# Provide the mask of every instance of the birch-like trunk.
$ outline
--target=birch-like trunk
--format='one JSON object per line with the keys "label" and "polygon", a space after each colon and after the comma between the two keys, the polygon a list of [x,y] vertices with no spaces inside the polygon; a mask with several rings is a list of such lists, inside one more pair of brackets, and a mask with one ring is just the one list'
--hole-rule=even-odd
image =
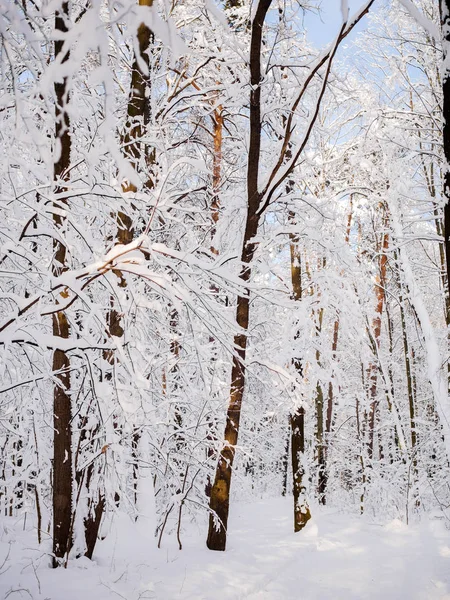
{"label": "birch-like trunk", "polygon": [[[293,478],[294,522],[294,531],[298,532],[305,526],[311,517],[309,506],[306,497],[306,491],[303,479],[305,474],[304,463],[305,439],[305,429],[304,425],[305,413],[304,407],[301,406],[291,413],[289,421],[290,425],[292,474]],[[290,243],[291,278],[292,286],[292,296],[295,301],[301,301],[302,295],[301,254],[299,246],[299,237],[294,233],[289,233]],[[294,358],[293,363],[299,377],[303,376],[302,362],[300,358]],[[289,218],[289,223],[295,223],[295,215],[290,211]]]}

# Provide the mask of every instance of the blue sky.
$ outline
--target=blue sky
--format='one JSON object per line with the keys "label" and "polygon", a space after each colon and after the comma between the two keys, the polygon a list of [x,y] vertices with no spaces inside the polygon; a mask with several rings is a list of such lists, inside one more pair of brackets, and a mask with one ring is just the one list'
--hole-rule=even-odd
{"label": "blue sky", "polygon": [[[327,45],[336,35],[340,28],[342,21],[341,4],[341,0],[322,0],[321,7],[321,14],[320,16],[309,13],[305,16],[305,26],[308,32],[308,38],[315,46],[320,47]],[[362,0],[349,0],[350,14],[354,14],[365,2]],[[362,23],[358,25],[355,31],[361,31],[366,25],[368,17],[364,17]]]}

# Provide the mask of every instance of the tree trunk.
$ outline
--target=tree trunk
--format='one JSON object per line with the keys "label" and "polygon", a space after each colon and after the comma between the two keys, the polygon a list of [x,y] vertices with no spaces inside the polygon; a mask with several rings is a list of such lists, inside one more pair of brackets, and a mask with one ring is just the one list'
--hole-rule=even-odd
{"label": "tree trunk", "polygon": [[444,184],[443,188],[445,200],[444,211],[444,240],[446,261],[447,288],[444,293],[449,296],[450,268],[450,169],[448,165],[450,165],[450,67],[448,63],[450,56],[450,0],[440,0],[442,33],[443,53],[443,70],[442,77],[443,99],[443,144],[446,167],[444,169]]}
{"label": "tree trunk", "polygon": [[291,431],[291,454],[293,477],[294,518],[294,532],[297,532],[304,528],[311,517],[310,510],[306,499],[305,488],[303,483],[304,471],[302,460],[305,448],[304,421],[304,408],[302,407],[292,414],[290,419]]}
{"label": "tree trunk", "polygon": [[[150,149],[143,149],[142,140],[146,127],[150,120],[151,85],[149,48],[154,39],[153,32],[142,22],[138,28],[137,35],[139,50],[139,60],[135,53],[132,68],[132,73],[127,111],[127,120],[122,140],[123,153],[130,162],[137,173],[143,170],[144,165],[141,159],[145,159],[145,166],[151,170],[155,163],[156,157],[154,148]],[[122,185],[124,191],[137,192],[136,186],[128,181]],[[145,185],[146,189],[153,189],[154,183],[151,171]],[[139,6],[153,7],[153,0],[139,0]],[[118,218],[120,230],[121,213],[119,213]],[[143,62],[145,69],[140,68]]]}
{"label": "tree trunk", "polygon": [[[72,469],[71,431],[70,360],[66,352],[57,348],[53,355],[53,370],[55,378],[53,406],[54,420],[53,481],[53,566],[57,567],[72,546],[71,531],[73,467]],[[61,207],[67,205],[68,201],[64,194],[67,190],[63,183],[69,179],[71,144],[70,120],[67,108],[70,99],[68,79],[54,83],[56,104],[55,111],[56,122],[55,137],[57,142],[55,154],[60,153],[54,164],[55,201],[53,205],[57,209],[53,214],[54,229],[61,229],[65,220],[61,215]],[[69,19],[69,5],[64,1],[60,10],[56,12],[55,19],[56,38],[55,43],[55,59],[58,59],[63,51],[64,37],[68,30],[67,23]],[[52,264],[52,276],[57,277],[67,270],[67,251],[64,243],[59,236],[53,240],[54,258]],[[70,334],[69,322],[65,313],[61,311],[52,315],[53,336],[68,340]],[[61,61],[64,64],[70,56],[67,50]],[[62,292],[60,297],[63,301],[67,293]]]}
{"label": "tree trunk", "polygon": [[[316,385],[316,396],[315,400],[316,416],[316,445],[317,453],[318,475],[318,485],[317,489],[320,504],[324,504],[324,495],[326,483],[325,481],[326,475],[325,443],[324,442],[324,398],[322,385],[319,378]],[[318,312],[318,316],[316,324],[316,338],[319,338],[322,329],[323,315],[323,307],[321,307]],[[320,351],[317,347],[316,352],[316,363],[320,368],[321,362]]]}
{"label": "tree trunk", "polygon": [[[447,329],[449,329],[450,323],[450,165],[450,68],[449,64],[450,56],[450,0],[440,0],[441,21],[442,31],[443,64],[442,75],[443,101],[443,146],[445,159],[443,168],[444,172],[443,192],[444,194],[444,211],[443,230],[446,265],[446,276],[443,284],[445,299],[446,319]],[[447,363],[447,392],[450,393],[450,360]],[[450,342],[450,331],[448,331],[447,340],[447,346]]]}
{"label": "tree trunk", "polygon": [[[220,253],[214,244],[214,239],[216,232],[216,228],[220,214],[220,194],[222,163],[223,121],[222,107],[218,106],[214,111],[213,118],[213,137],[214,143],[213,158],[212,197],[210,208],[213,225],[211,232],[211,253],[217,256]],[[206,453],[207,460],[211,462],[215,454],[215,444],[216,440],[215,423],[212,418],[208,418],[208,428],[207,439],[208,443]],[[207,474],[205,486],[205,495],[210,498],[212,486],[212,479],[209,473]],[[216,296],[219,291],[218,286],[213,283],[211,285],[211,292]],[[211,361],[211,372],[213,372],[216,359],[214,355]],[[209,341],[211,345],[215,345],[215,338],[211,334]]]}
{"label": "tree trunk", "polygon": [[[304,471],[303,461],[305,446],[304,416],[305,414],[304,407],[302,405],[290,415],[291,449],[291,453],[293,484],[294,516],[294,531],[297,532],[303,528],[311,517],[310,510],[306,499],[305,488],[303,483]],[[301,301],[302,295],[301,254],[299,246],[299,237],[294,233],[289,233],[290,243],[291,272],[292,290],[292,296],[295,301]],[[301,359],[297,357],[293,359],[293,364],[297,371],[299,377],[303,377],[303,371]],[[295,216],[293,212],[289,212],[289,222],[295,223]],[[295,337],[298,338],[298,331]]]}
{"label": "tree trunk", "polygon": [[[415,396],[413,375],[411,366],[412,362],[412,354],[409,345],[408,335],[406,329],[405,304],[403,294],[403,286],[400,273],[397,269],[398,275],[398,284],[400,289],[399,302],[401,322],[402,332],[403,346],[405,358],[405,368],[407,385],[408,401],[410,421],[411,449],[411,462],[413,469],[414,484],[418,478],[417,465],[417,451],[418,439],[416,425],[416,417]],[[393,256],[398,266],[398,258],[396,250]],[[419,500],[416,489],[415,495],[416,497],[416,507],[419,503]]]}
{"label": "tree trunk", "polygon": [[[211,204],[211,215],[213,222],[213,227],[211,233],[212,240],[215,234],[217,222],[218,222],[220,213],[220,192],[221,180],[222,158],[223,124],[224,123],[222,111],[222,107],[220,106],[215,109],[213,119],[213,138],[214,142],[213,161],[213,175],[212,186],[213,196]],[[218,251],[212,243],[211,250],[213,254],[218,254]]]}
{"label": "tree trunk", "polygon": [[[153,39],[153,32],[142,22],[138,27],[137,36],[140,56],[139,60],[135,53],[132,65],[132,72],[127,110],[127,120],[121,141],[124,155],[131,163],[136,173],[141,170],[143,157],[150,171],[155,162],[155,151],[144,149],[141,140],[150,118],[150,93],[151,89],[150,68],[150,62],[148,50]],[[91,559],[94,551],[102,518],[106,505],[104,492],[98,491],[98,500],[89,500],[88,516],[84,519],[86,548],[85,556]],[[135,233],[133,220],[128,211],[118,211],[116,219],[117,225],[116,242],[125,245],[132,241]],[[108,322],[109,335],[119,338],[124,336],[124,332],[121,313],[117,310],[114,297],[111,295]],[[122,187],[123,192],[136,192],[137,188],[132,182],[123,182]],[[137,462],[133,461],[133,484],[136,499],[137,491]],[[104,357],[110,364],[112,369],[116,359],[113,352],[104,352]],[[126,288],[127,283],[121,271],[114,271],[119,279],[119,287]],[[140,435],[136,431],[133,435],[132,448],[132,456],[136,451]],[[88,490],[95,466],[92,464],[88,466],[87,484]],[[151,189],[155,186],[150,172],[145,185],[145,189]],[[139,6],[152,7],[154,0],[139,0]],[[104,378],[111,379],[112,375],[109,371]],[[145,64],[145,70],[141,69],[141,61]],[[116,491],[115,497],[118,504],[119,495]]]}
{"label": "tree trunk", "polygon": [[[231,478],[235,452],[238,436],[242,402],[245,388],[246,375],[245,364],[248,336],[250,296],[248,291],[237,297],[236,322],[240,331],[234,338],[235,353],[233,357],[229,403],[224,434],[224,444],[220,453],[210,497],[210,514],[207,544],[208,549],[223,551],[226,545]],[[242,267],[240,277],[244,285],[249,282],[251,274],[251,264],[257,245],[253,241],[258,231],[261,196],[258,190],[258,183],[261,137],[261,59],[262,31],[265,18],[272,0],[260,0],[252,24],[250,55],[250,138],[247,177],[247,215],[241,253]]]}
{"label": "tree trunk", "polygon": [[369,368],[369,379],[368,377],[370,398],[369,435],[368,456],[371,461],[373,456],[374,446],[374,436],[376,419],[377,399],[376,401],[377,392],[378,362],[376,354],[379,350],[382,320],[382,315],[385,297],[387,258],[387,251],[389,244],[389,235],[387,230],[389,222],[388,212],[386,207],[384,207],[383,230],[383,235],[382,242],[379,249],[380,254],[379,263],[379,273],[377,277],[377,283],[375,291],[377,300],[376,309],[376,315],[373,324],[373,337],[375,346],[374,349],[375,356]]}
{"label": "tree trunk", "polygon": [[[332,371],[328,386],[327,407],[326,415],[325,432],[326,437],[325,439],[323,457],[323,467],[319,474],[319,500],[324,506],[326,503],[326,490],[328,482],[328,477],[327,460],[329,440],[332,428],[333,420],[333,408],[334,400],[333,377],[334,375]],[[333,363],[336,359],[336,355],[339,336],[339,315],[335,320],[333,330],[332,353],[331,355]],[[345,243],[349,244],[353,215],[353,199],[350,195],[350,200],[349,211],[345,236]]]}

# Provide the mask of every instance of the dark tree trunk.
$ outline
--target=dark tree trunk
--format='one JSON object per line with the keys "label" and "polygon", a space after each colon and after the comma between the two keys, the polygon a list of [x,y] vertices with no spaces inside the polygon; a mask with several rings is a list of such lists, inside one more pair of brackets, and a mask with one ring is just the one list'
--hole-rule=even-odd
{"label": "dark tree trunk", "polygon": [[[156,160],[155,148],[144,148],[141,140],[145,132],[145,127],[150,121],[151,112],[150,108],[151,94],[150,62],[149,49],[154,39],[153,32],[142,22],[138,27],[137,36],[140,56],[139,61],[135,54],[132,66],[132,73],[127,111],[127,120],[122,140],[124,154],[130,161],[135,171],[140,172],[144,166],[149,169],[148,178],[145,185],[146,189],[153,189],[154,185],[153,175],[151,172]],[[153,7],[153,0],[139,0],[139,6]],[[137,191],[136,186],[126,182],[123,186],[124,191]],[[128,230],[130,224],[124,223]],[[118,220],[123,216],[119,212]],[[143,62],[145,69],[140,68]]]}
{"label": "dark tree trunk", "polygon": [[91,511],[84,521],[86,549],[85,556],[90,559],[92,558],[97,540],[103,513],[105,509],[105,498],[100,492],[96,502],[92,501],[92,507],[90,507]]}
{"label": "dark tree trunk", "polygon": [[[450,0],[441,0],[440,4],[441,12],[443,52],[443,63],[444,67],[442,75],[443,99],[443,142],[445,161],[446,165],[450,165],[450,69],[447,62],[450,58]],[[450,168],[447,166],[444,171],[444,194],[445,198],[444,215],[444,239],[446,259],[447,283],[447,287],[446,294],[449,294],[448,286],[450,281],[450,178]]]}
{"label": "dark tree trunk", "polygon": [[[153,33],[146,24],[140,23],[137,33],[139,60],[135,53],[132,65],[130,88],[127,109],[127,120],[121,138],[123,154],[130,162],[136,172],[140,172],[145,165],[148,171],[145,188],[150,191],[154,186],[152,170],[156,160],[156,154],[154,148],[147,148],[141,141],[150,120],[151,85],[149,48],[154,39]],[[116,242],[125,245],[132,242],[135,232],[133,219],[130,213],[133,208],[131,203],[128,211],[118,211],[116,217],[117,227]],[[111,306],[108,316],[109,335],[120,338],[124,336],[124,332],[121,312],[117,311],[115,299],[112,295],[110,301]],[[136,192],[137,188],[133,183],[126,181],[121,184],[124,192]],[[126,289],[127,283],[121,271],[114,271],[119,280],[118,286]],[[113,352],[105,353],[105,358],[113,368],[116,360]],[[153,7],[153,0],[138,0],[139,6]],[[133,476],[136,493],[137,487],[137,463],[133,463]],[[98,499],[103,511],[105,507],[102,494]],[[117,491],[115,497],[116,504],[120,504],[120,497]],[[111,373],[107,373],[106,378],[111,379]],[[138,444],[134,437],[133,444]],[[97,506],[93,512],[97,514]],[[143,62],[144,70],[140,67]]]}
{"label": "dark tree trunk", "polygon": [[290,443],[291,433],[291,423],[289,417],[289,427],[286,432],[285,445],[284,451],[281,462],[282,469],[283,475],[281,496],[286,496],[288,485],[288,480],[289,458]]}
{"label": "dark tree trunk", "polygon": [[[236,322],[242,333],[237,334],[234,339],[235,353],[232,366],[230,394],[224,437],[224,444],[219,457],[210,497],[210,515],[207,545],[209,549],[223,551],[226,545],[231,479],[235,452],[238,436],[242,402],[245,386],[245,361],[248,338],[247,334],[249,323],[249,292],[237,297]],[[252,25],[250,56],[250,139],[247,178],[247,215],[241,255],[242,268],[241,277],[244,285],[249,282],[251,274],[251,264],[256,248],[253,240],[258,231],[261,196],[258,190],[258,183],[261,137],[261,53],[263,24],[272,0],[260,0]]]}
{"label": "dark tree trunk", "polygon": [[[232,470],[239,429],[242,402],[244,393],[246,372],[245,363],[247,344],[248,339],[247,332],[249,324],[249,295],[237,297],[236,323],[245,332],[235,336],[234,340],[235,352],[232,365],[230,397],[224,436],[224,445],[220,453],[210,497],[210,515],[207,547],[213,550],[225,550],[229,508],[230,489]],[[257,217],[248,220],[244,239],[244,247],[241,260],[249,266],[254,254],[255,244],[246,242],[254,238],[257,232]],[[245,283],[249,281],[250,275],[250,267],[244,267],[241,276]],[[252,251],[247,251],[250,246]]]}
{"label": "dark tree trunk", "polygon": [[[450,313],[450,165],[450,68],[448,62],[450,59],[450,0],[440,0],[441,21],[442,29],[443,61],[442,77],[443,97],[443,144],[445,160],[444,163],[444,183],[443,188],[445,204],[444,209],[443,229],[446,265],[446,275],[444,283],[444,287],[446,314],[447,327],[449,327]],[[450,360],[447,366],[447,388],[450,393]],[[448,342],[450,342],[450,332],[448,335]]]}
{"label": "dark tree trunk", "polygon": [[292,414],[290,419],[291,429],[291,453],[293,476],[294,521],[294,531],[297,532],[304,528],[311,516],[310,510],[306,500],[305,491],[305,487],[303,483],[304,469],[301,458],[303,457],[305,448],[304,421],[304,408],[302,407]]}
{"label": "dark tree trunk", "polygon": [[[55,377],[53,410],[54,414],[53,488],[53,566],[57,567],[65,555],[70,551],[71,545],[72,486],[73,478],[71,440],[70,358],[64,351],[57,349],[53,355],[53,370]],[[55,112],[56,122],[55,137],[58,142],[56,146],[59,155],[54,164],[55,195],[57,199],[53,204],[58,210],[53,213],[53,221],[56,229],[61,229],[64,220],[60,212],[61,207],[67,205],[64,182],[68,180],[69,174],[71,146],[70,120],[67,108],[69,101],[69,90],[67,78],[54,84],[56,104]],[[59,59],[63,51],[64,35],[68,30],[69,10],[68,3],[64,2],[55,17],[55,27],[57,39],[55,41],[55,59]],[[56,237],[53,242],[54,257],[52,265],[52,274],[57,278],[67,269],[66,245]],[[70,335],[70,328],[66,314],[62,311],[54,314],[52,318],[53,335],[57,338],[68,339]],[[61,62],[66,62],[70,56],[67,50]],[[59,299],[63,301],[65,296],[64,291]]]}
{"label": "dark tree trunk", "polygon": [[[272,0],[259,0],[251,26],[250,59],[250,123],[249,150],[247,170],[247,210],[245,230],[241,255],[242,268],[240,276],[244,285],[250,280],[251,264],[257,246],[253,240],[257,233],[260,217],[269,205],[276,190],[292,173],[306,145],[318,115],[332,63],[338,44],[330,51],[310,74],[291,108],[291,113],[286,124],[287,129],[279,158],[263,191],[259,191],[258,185],[261,141],[262,134],[261,113],[261,83],[263,79],[261,71],[262,34],[264,22]],[[241,294],[237,299],[236,321],[241,331],[234,339],[236,352],[233,360],[229,403],[224,438],[224,444],[219,457],[210,498],[210,515],[207,545],[212,550],[225,550],[229,507],[230,484],[234,457],[234,448],[237,442],[242,402],[245,385],[245,361],[248,337],[247,333],[249,324],[249,294]],[[280,167],[286,162],[287,156],[286,152],[291,138],[291,120],[305,91],[318,69],[328,61],[327,67],[322,88],[316,103],[316,107],[302,142],[282,175],[275,179]],[[371,0],[367,6],[349,26],[344,22],[338,41],[343,40],[374,2]]]}

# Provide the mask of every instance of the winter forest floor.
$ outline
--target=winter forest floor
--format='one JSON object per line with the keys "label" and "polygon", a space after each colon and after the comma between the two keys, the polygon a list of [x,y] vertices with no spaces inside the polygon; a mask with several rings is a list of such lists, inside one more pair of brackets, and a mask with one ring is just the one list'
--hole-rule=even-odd
{"label": "winter forest floor", "polygon": [[291,500],[287,498],[232,506],[228,547],[224,554],[206,550],[203,536],[196,530],[183,536],[183,550],[179,552],[174,539],[164,537],[162,550],[157,550],[153,537],[147,534],[143,523],[136,525],[124,522],[117,524],[105,541],[99,543],[95,563],[84,558],[71,561],[68,569],[48,569],[48,558],[37,545],[34,531],[26,525],[24,530],[24,519],[3,518],[0,524],[0,598],[48,600],[145,600],[149,599],[222,600],[283,600],[370,599],[397,600],[450,598],[450,533],[441,519],[423,519],[421,523],[408,526],[397,520],[381,525],[357,516],[348,517],[331,509],[316,509],[314,518],[303,532],[294,535],[291,530]]}

